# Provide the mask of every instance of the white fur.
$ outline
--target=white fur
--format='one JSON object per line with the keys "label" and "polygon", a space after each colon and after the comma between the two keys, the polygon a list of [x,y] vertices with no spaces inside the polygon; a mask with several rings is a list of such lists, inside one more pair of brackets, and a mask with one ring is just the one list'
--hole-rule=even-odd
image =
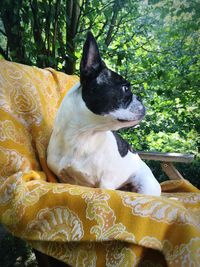
{"label": "white fur", "polygon": [[132,100],[128,107],[126,108],[124,108],[122,107],[109,113],[109,116],[111,116],[116,119],[118,119],[130,121],[138,120],[138,117],[141,112],[142,108],[143,110],[143,105],[135,98],[137,97],[133,95]]}
{"label": "white fur", "polygon": [[[65,97],[59,109],[56,117],[53,131],[48,148],[47,154],[47,162],[50,169],[59,177],[61,181],[71,183],[88,186],[109,189],[116,189],[130,182],[137,188],[138,193],[142,193],[152,195],[160,195],[161,192],[159,184],[146,164],[140,159],[138,155],[130,152],[124,157],[119,154],[117,144],[115,138],[109,130],[116,130],[122,127],[122,123],[109,116],[102,116],[92,113],[86,106],[82,98],[80,84],[76,84]],[[124,127],[132,126],[138,123],[138,121],[123,122]]]}
{"label": "white fur", "polygon": [[107,69],[104,69],[98,76],[96,79],[97,84],[102,84],[107,81],[108,77],[111,77],[111,71]]}

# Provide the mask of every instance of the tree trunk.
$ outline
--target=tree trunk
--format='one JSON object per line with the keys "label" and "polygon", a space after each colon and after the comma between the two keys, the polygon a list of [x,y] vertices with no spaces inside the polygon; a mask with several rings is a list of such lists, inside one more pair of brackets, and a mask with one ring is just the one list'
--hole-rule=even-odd
{"label": "tree trunk", "polygon": [[65,72],[68,74],[73,74],[75,70],[76,61],[75,52],[75,44],[74,39],[76,35],[77,32],[78,20],[80,12],[80,1],[66,0],[66,45],[66,49],[67,53],[65,63]]}
{"label": "tree trunk", "polygon": [[18,1],[17,5],[15,0],[10,0],[8,5],[10,5],[6,9],[4,4],[4,8],[1,8],[1,16],[5,30],[5,31],[7,38],[8,45],[9,51],[9,57],[13,60],[17,62],[24,63],[29,63],[29,61],[26,57],[23,39],[23,29],[21,28],[20,21],[20,9],[22,5],[22,1]]}
{"label": "tree trunk", "polygon": [[29,1],[33,16],[33,34],[35,42],[35,44],[37,48],[37,62],[36,62],[38,67],[46,67],[48,64],[48,62],[43,59],[44,55],[48,55],[48,53],[46,49],[45,43],[42,36],[42,30],[39,16],[38,15],[38,5],[37,0],[29,0]]}

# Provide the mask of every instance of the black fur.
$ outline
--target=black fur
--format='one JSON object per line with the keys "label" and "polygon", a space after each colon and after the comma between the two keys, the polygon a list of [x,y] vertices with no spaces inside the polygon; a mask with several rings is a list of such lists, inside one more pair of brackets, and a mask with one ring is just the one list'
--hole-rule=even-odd
{"label": "black fur", "polygon": [[132,153],[136,153],[135,152],[132,148],[128,143],[128,142],[123,139],[119,134],[116,133],[118,132],[112,131],[113,134],[116,140],[118,148],[119,154],[122,156],[120,157],[125,157],[127,155],[128,151],[131,151]]}
{"label": "black fur", "polygon": [[99,72],[105,65],[100,56],[99,50],[95,39],[91,32],[88,32],[86,40],[84,44],[83,51],[83,53],[80,66],[80,76],[81,84],[83,85],[87,82],[96,77]]}

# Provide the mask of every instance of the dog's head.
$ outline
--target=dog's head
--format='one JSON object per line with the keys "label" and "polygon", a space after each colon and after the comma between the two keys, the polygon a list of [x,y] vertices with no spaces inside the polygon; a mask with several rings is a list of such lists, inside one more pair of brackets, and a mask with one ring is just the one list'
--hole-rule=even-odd
{"label": "dog's head", "polygon": [[97,115],[102,116],[108,120],[109,119],[115,124],[116,128],[130,127],[136,125],[144,117],[145,113],[145,108],[138,97],[131,92],[131,88],[130,83],[121,76],[115,72],[109,69],[102,60],[99,51],[96,41],[94,37],[90,31],[87,35],[86,41],[83,48],[83,53],[81,62],[80,67],[80,76],[82,88],[82,97],[86,105],[89,110]]}

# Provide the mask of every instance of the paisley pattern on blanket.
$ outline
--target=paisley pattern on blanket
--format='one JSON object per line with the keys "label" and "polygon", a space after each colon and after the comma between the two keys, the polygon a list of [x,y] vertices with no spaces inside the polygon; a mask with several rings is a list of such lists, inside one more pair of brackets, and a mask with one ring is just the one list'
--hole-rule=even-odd
{"label": "paisley pattern on blanket", "polygon": [[35,219],[29,223],[26,230],[28,236],[30,231],[34,232],[34,236],[38,239],[48,241],[48,240],[63,241],[69,240],[80,241],[84,234],[82,223],[76,214],[67,208],[61,206],[59,207],[49,209],[49,208],[40,210]]}
{"label": "paisley pattern on blanket", "polygon": [[134,193],[99,189],[67,184],[60,184],[53,173],[48,169],[46,161],[46,152],[56,113],[64,96],[80,79],[76,76],[70,76],[49,68],[44,70],[6,61],[0,59],[0,221],[13,234],[25,240],[34,248],[46,254],[54,257],[72,266],[99,267],[105,266],[112,267],[132,267],[136,266],[165,267],[196,267],[200,266],[200,191],[186,180],[176,181],[169,181],[162,183],[163,193],[161,197],[155,197],[140,195]]}
{"label": "paisley pattern on blanket", "polygon": [[109,194],[107,194],[103,193],[99,194],[95,192],[91,192],[90,195],[88,194],[84,196],[84,198],[87,204],[86,214],[86,218],[90,219],[88,220],[93,220],[97,222],[97,224],[92,227],[91,228],[90,233],[95,235],[97,240],[107,241],[115,239],[118,239],[123,240],[129,242],[135,242],[135,235],[126,231],[126,227],[121,223],[116,223],[116,217],[114,212],[107,203],[110,198]]}
{"label": "paisley pattern on blanket", "polygon": [[187,209],[186,210],[184,206],[181,207],[178,201],[173,200],[165,198],[166,199],[157,199],[154,197],[138,196],[140,197],[128,196],[122,196],[122,200],[124,205],[131,208],[134,215],[138,215],[144,217],[149,217],[153,220],[154,220],[166,223],[172,223],[181,224],[188,225],[186,224],[193,225],[200,230],[199,217],[195,213]]}
{"label": "paisley pattern on blanket", "polygon": [[16,150],[14,149],[9,149],[2,147],[0,147],[0,160],[1,158],[0,165],[0,178],[4,179],[9,176],[16,172],[20,169],[23,169],[24,166],[29,169],[31,168],[30,164],[26,157],[25,157]]}
{"label": "paisley pattern on blanket", "polygon": [[125,246],[123,243],[119,242],[115,242],[114,244],[110,244],[106,246],[106,266],[111,267],[123,267],[136,266],[138,262],[137,256],[136,255],[133,250]]}
{"label": "paisley pattern on blanket", "polygon": [[69,243],[53,242],[44,242],[32,241],[28,243],[33,247],[48,255],[50,255],[64,262],[66,262],[72,266],[76,266],[93,267],[97,266],[97,256],[95,243],[89,242],[90,243],[84,242],[83,244],[80,242]]}

